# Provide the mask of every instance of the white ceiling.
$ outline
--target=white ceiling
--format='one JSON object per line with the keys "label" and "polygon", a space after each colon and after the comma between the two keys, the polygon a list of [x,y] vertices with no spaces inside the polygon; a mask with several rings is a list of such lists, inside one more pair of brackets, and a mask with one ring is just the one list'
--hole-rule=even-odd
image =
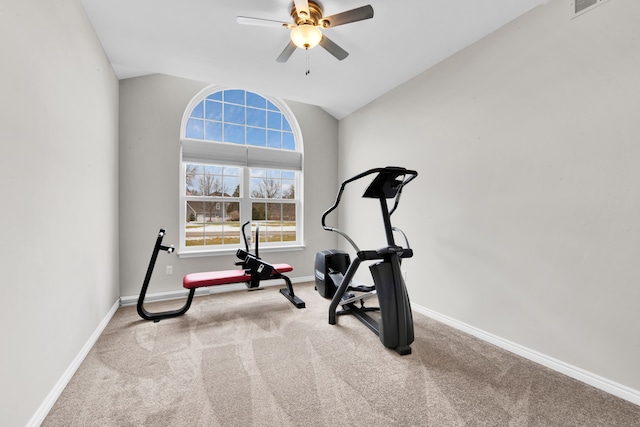
{"label": "white ceiling", "polygon": [[374,18],[324,30],[325,35],[350,53],[345,60],[339,61],[320,46],[308,51],[310,74],[305,76],[307,54],[298,48],[287,63],[277,63],[275,59],[289,42],[289,29],[241,25],[236,22],[237,15],[289,22],[292,0],[81,0],[119,79],[154,73],[161,73],[206,82],[247,89],[282,98],[320,106],[339,120],[393,88],[415,76],[547,0],[321,0],[325,17],[368,4],[374,8]]}

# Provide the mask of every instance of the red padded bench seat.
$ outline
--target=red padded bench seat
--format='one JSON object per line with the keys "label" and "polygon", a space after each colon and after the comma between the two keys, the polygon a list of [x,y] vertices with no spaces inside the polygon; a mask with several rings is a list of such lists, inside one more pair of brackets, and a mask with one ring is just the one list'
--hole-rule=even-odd
{"label": "red padded bench seat", "polygon": [[[251,275],[246,273],[241,269],[236,269],[234,270],[190,273],[184,276],[183,281],[183,287],[187,289],[219,285],[228,284],[247,282],[251,281]],[[273,264],[274,269],[281,273],[291,272],[293,269],[289,264]]]}

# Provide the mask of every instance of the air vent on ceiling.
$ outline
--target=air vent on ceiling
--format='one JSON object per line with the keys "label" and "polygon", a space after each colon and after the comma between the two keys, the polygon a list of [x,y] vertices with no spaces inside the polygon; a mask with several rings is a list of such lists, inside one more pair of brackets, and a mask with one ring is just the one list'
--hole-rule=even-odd
{"label": "air vent on ceiling", "polygon": [[570,5],[571,3],[571,18],[576,17],[584,13],[589,11],[603,3],[607,2],[609,0],[571,0]]}

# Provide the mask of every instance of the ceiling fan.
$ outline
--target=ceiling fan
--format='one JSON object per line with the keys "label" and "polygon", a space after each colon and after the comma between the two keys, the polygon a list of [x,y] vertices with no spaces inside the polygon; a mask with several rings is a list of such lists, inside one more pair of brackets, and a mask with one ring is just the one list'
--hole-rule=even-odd
{"label": "ceiling fan", "polygon": [[294,23],[266,19],[238,16],[236,21],[241,24],[283,28],[290,29],[291,40],[276,60],[280,62],[286,62],[298,46],[307,50],[320,45],[339,60],[346,59],[348,53],[322,33],[321,29],[327,29],[346,24],[372,18],[374,14],[371,4],[329,16],[323,18],[323,10],[319,2],[311,0],[294,0],[290,13]]}

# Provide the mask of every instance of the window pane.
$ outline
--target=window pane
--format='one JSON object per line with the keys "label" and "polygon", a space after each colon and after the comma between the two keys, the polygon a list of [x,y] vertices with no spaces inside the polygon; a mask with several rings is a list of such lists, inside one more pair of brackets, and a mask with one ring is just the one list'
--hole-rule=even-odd
{"label": "window pane", "polygon": [[291,199],[295,199],[295,181],[291,180],[283,180],[282,183],[282,198]]}
{"label": "window pane", "polygon": [[281,133],[280,131],[268,130],[267,137],[267,146],[270,148],[281,148]]}
{"label": "window pane", "polygon": [[202,118],[204,117],[204,101],[201,101],[192,111],[189,117]]}
{"label": "window pane", "polygon": [[275,242],[292,241],[296,241],[296,225],[295,204],[291,203],[252,203],[252,220],[260,222],[261,229],[261,241]]}
{"label": "window pane", "polygon": [[248,126],[252,126],[264,128],[266,127],[266,110],[261,110],[253,108],[246,108],[246,121]]}
{"label": "window pane", "polygon": [[273,221],[278,222],[282,220],[282,204],[280,203],[268,203],[267,206],[267,220],[269,221]]}
{"label": "window pane", "polygon": [[279,108],[272,103],[273,102],[267,101],[267,107],[269,110],[278,111],[279,111]]}
{"label": "window pane", "polygon": [[190,118],[187,123],[185,134],[186,138],[199,139],[204,139],[204,120]]}
{"label": "window pane", "polygon": [[225,196],[236,197],[240,197],[240,178],[236,176],[224,176],[224,182]]}
{"label": "window pane", "polygon": [[203,165],[203,167],[204,173],[208,174],[212,174],[221,175],[223,172],[223,167],[214,165]]}
{"label": "window pane", "polygon": [[263,179],[257,178],[252,178],[251,181],[251,187],[250,191],[251,197],[256,198],[264,198],[264,195],[261,189],[261,184],[263,181]]}
{"label": "window pane", "polygon": [[245,107],[229,104],[224,104],[224,120],[226,123],[230,123],[245,124]]}
{"label": "window pane", "polygon": [[277,170],[266,170],[266,177],[270,179],[278,179],[278,181],[281,177],[281,171]]}
{"label": "window pane", "polygon": [[216,228],[220,230],[220,226],[215,224],[220,222],[222,211],[222,204],[214,202],[200,202],[188,201],[186,204],[186,215],[185,246],[202,246],[206,245],[219,244],[220,237],[216,237]]}
{"label": "window pane", "polygon": [[201,210],[198,205],[202,205],[202,202],[186,202],[186,222],[185,245],[188,246],[200,245],[204,240],[204,227],[202,223],[202,217],[198,218],[198,212]]}
{"label": "window pane", "polygon": [[282,217],[283,221],[282,226],[282,241],[288,241],[286,242],[296,241],[297,239],[296,228],[297,230],[296,209],[296,205],[292,203],[283,203]]}
{"label": "window pane", "polygon": [[282,223],[281,222],[281,204],[277,203],[267,203],[267,215],[266,226],[264,231],[266,240],[268,242],[275,242],[282,241],[281,234]]}
{"label": "window pane", "polygon": [[250,127],[246,127],[246,137],[247,135],[246,144],[248,145],[266,147],[266,130],[264,129]]}
{"label": "window pane", "polygon": [[280,180],[271,178],[264,177],[262,178],[251,178],[251,197],[256,198],[279,198],[281,194]]}
{"label": "window pane", "polygon": [[192,184],[192,185],[187,187],[186,195],[191,196],[199,196],[203,195],[202,190],[202,174],[198,174],[193,176],[191,180]]}
{"label": "window pane", "polygon": [[222,103],[213,101],[206,100],[206,106],[205,119],[211,120],[222,121]]}
{"label": "window pane", "polygon": [[208,95],[206,99],[222,101],[222,91],[219,91],[212,94]]}
{"label": "window pane", "polygon": [[270,129],[275,129],[279,130],[282,129],[282,114],[278,112],[270,111],[267,114],[267,127]]}
{"label": "window pane", "polygon": [[266,109],[267,103],[265,98],[257,94],[251,92],[247,92],[246,95],[246,105]]}
{"label": "window pane", "polygon": [[218,122],[205,121],[205,139],[211,141],[222,141],[222,124]]}
{"label": "window pane", "polygon": [[223,216],[223,204],[219,202],[203,202],[203,206],[204,210],[203,214],[204,218],[204,222],[207,226],[206,227],[206,234],[212,235],[215,230],[216,229],[210,225],[213,224],[217,224],[221,223]]}
{"label": "window pane", "polygon": [[185,180],[186,186],[185,191],[185,195],[189,196],[192,195],[198,195],[198,191],[200,184],[198,180],[198,174],[202,173],[202,166],[195,164],[185,164]]}
{"label": "window pane", "polygon": [[266,169],[262,169],[254,168],[250,170],[251,177],[266,177],[267,175],[267,171]]}
{"label": "window pane", "polygon": [[295,151],[295,141],[292,133],[290,132],[283,132],[282,135],[282,148],[285,149]]}
{"label": "window pane", "polygon": [[293,203],[283,203],[282,215],[282,219],[286,223],[282,226],[287,227],[291,226],[291,224],[285,224],[287,223],[294,222],[295,224],[296,218],[296,205]]}
{"label": "window pane", "polygon": [[225,216],[221,228],[221,236],[223,244],[240,244],[240,217],[239,202],[225,202],[224,207]]}
{"label": "window pane", "polygon": [[266,203],[260,202],[253,202],[252,205],[252,220],[255,221],[264,220],[266,217]]}
{"label": "window pane", "polygon": [[225,90],[224,93],[224,101],[230,103],[245,105],[245,91],[243,90]]}
{"label": "window pane", "polygon": [[224,194],[224,190],[222,181],[222,177],[218,175],[207,174],[205,173],[202,179],[202,185],[201,189],[202,195],[209,196],[221,196]]}
{"label": "window pane", "polygon": [[244,144],[245,140],[244,139],[244,131],[245,127],[244,126],[228,124],[225,123],[224,128],[224,142],[230,142],[235,143]]}
{"label": "window pane", "polygon": [[292,130],[292,129],[288,121],[284,116],[282,119],[282,126],[283,130],[285,130],[291,132]]}

